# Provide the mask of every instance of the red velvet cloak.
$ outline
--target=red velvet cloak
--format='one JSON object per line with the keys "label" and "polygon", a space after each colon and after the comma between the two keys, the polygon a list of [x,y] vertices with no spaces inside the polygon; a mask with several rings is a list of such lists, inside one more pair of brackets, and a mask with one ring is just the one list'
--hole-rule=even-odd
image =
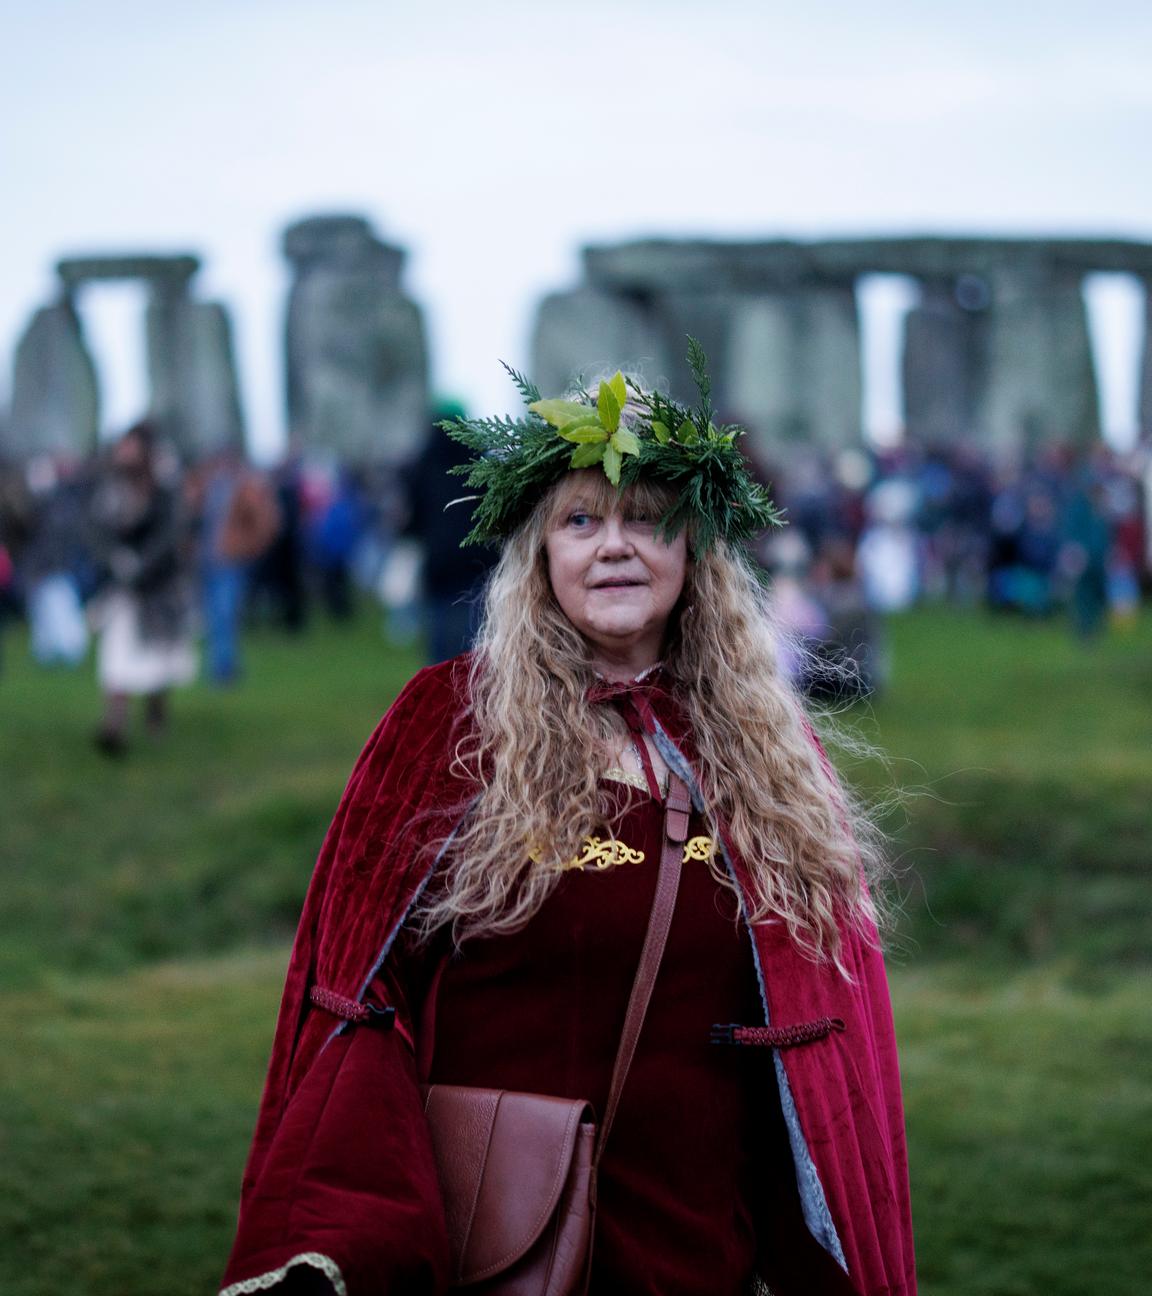
{"label": "red velvet cloak", "polygon": [[[404,918],[434,869],[439,852],[471,804],[476,788],[451,773],[451,755],[466,722],[468,657],[423,670],[408,684],[364,747],[320,853],[292,953],[263,1100],[245,1176],[238,1233],[223,1284],[227,1296],[267,1289],[286,1270],[301,1264],[325,1273],[341,1296],[438,1293],[447,1283],[446,1236],[430,1143],[418,1094],[406,1008],[397,986],[398,1030],[349,1030],[307,1000],[313,984],[360,1001],[378,973],[388,980],[387,955]],[[853,981],[802,956],[779,924],[758,924],[752,931],[767,1023],[780,1028],[827,1017],[843,1019],[845,1030],[775,1054],[779,1094],[796,1164],[798,1202],[779,1210],[769,1251],[788,1260],[770,1279],[777,1296],[853,1290],[863,1296],[915,1296],[915,1282],[902,1106],[891,1012],[883,962],[875,944],[850,931],[844,934],[844,959]],[[656,683],[645,689],[647,729],[698,798],[689,740],[670,696]],[[743,891],[744,865],[728,847],[728,866]]]}

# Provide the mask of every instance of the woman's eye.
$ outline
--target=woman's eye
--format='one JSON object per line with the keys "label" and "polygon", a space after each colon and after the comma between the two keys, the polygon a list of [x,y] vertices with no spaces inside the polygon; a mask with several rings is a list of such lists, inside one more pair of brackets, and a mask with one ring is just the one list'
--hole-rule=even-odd
{"label": "woman's eye", "polygon": [[570,515],[568,520],[570,525],[578,529],[583,529],[592,523],[593,519],[591,514],[579,511],[575,511]]}

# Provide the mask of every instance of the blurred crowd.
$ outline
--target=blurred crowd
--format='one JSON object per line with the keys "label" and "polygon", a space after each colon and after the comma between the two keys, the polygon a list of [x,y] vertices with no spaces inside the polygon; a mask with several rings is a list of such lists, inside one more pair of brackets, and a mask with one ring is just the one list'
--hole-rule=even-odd
{"label": "blurred crowd", "polygon": [[[0,464],[0,652],[4,619],[26,618],[32,656],[44,666],[77,666],[86,660],[93,635],[104,707],[95,741],[110,755],[127,747],[132,699],[141,697],[144,727],[160,733],[168,723],[168,692],[201,673],[214,686],[229,687],[242,677],[241,630],[254,622],[299,635],[315,615],[347,622],[365,593],[384,607],[393,637],[423,637],[431,661],[465,650],[474,634],[479,593],[493,556],[483,549],[458,548],[469,524],[467,507],[450,507],[465,490],[450,470],[462,453],[436,424],[461,411],[447,404],[434,412],[425,446],[411,463],[399,469],[355,467],[291,454],[273,468],[260,471],[232,449],[183,465],[143,422],[85,461],[43,456],[22,464]],[[845,450],[831,457],[799,449],[782,465],[759,465],[791,524],[765,537],[755,556],[767,571],[787,667],[801,687],[813,696],[839,698],[883,688],[888,672],[883,617],[929,600],[1029,618],[1063,616],[1085,641],[1133,619],[1150,586],[1149,496],[1152,491],[1152,454],[1095,448],[1085,454],[1050,445],[1020,463],[996,464],[966,446],[932,447],[907,444],[888,451]]]}
{"label": "blurred crowd", "polygon": [[773,576],[773,595],[779,619],[800,645],[793,655],[793,670],[809,693],[871,691],[883,685],[887,671],[881,617],[926,602],[948,603],[1026,618],[1066,616],[1074,633],[1088,642],[1111,625],[1120,627],[1136,618],[1141,600],[1152,589],[1152,538],[1147,527],[1152,486],[1152,456],[1146,450],[1120,454],[1101,444],[1086,452],[1051,444],[1017,461],[997,463],[968,446],[924,446],[906,442],[896,449],[871,452],[851,448],[831,457],[800,452],[781,468],[761,467],[792,525],[765,538],[757,557]]}
{"label": "blurred crowd", "polygon": [[299,635],[317,614],[336,623],[349,621],[365,593],[385,606],[396,638],[424,636],[433,660],[445,659],[468,648],[475,626],[476,595],[492,560],[485,551],[459,551],[469,511],[447,507],[461,493],[459,480],[446,474],[460,452],[435,423],[460,411],[448,405],[436,411],[425,446],[414,462],[400,469],[357,467],[292,454],[272,469],[259,470],[234,449],[223,449],[194,463],[183,463],[144,421],[88,458],[43,455],[22,463],[0,461],[0,671],[5,621],[26,620],[30,653],[42,667],[77,668],[87,659],[92,642],[105,708],[94,740],[110,756],[126,751],[134,698],[140,698],[145,729],[158,734],[167,727],[169,692],[201,675],[214,686],[229,687],[243,676],[242,629],[258,623]]}

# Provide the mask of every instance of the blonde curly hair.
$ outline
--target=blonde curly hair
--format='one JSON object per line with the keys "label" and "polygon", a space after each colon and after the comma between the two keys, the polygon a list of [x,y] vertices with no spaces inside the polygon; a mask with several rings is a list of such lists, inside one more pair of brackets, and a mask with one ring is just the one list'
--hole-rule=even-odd
{"label": "blonde curly hair", "polygon": [[[568,503],[575,478],[571,474],[556,483],[506,545],[486,591],[484,616],[471,671],[471,730],[455,748],[456,767],[480,786],[478,799],[446,852],[447,866],[415,917],[425,934],[447,924],[456,938],[516,930],[540,908],[585,837],[608,830],[621,810],[599,781],[620,740],[620,716],[611,705],[588,703],[585,693],[598,681],[587,642],[560,609],[550,586],[544,540]],[[883,871],[883,856],[868,818],[836,780],[818,746],[802,703],[778,667],[778,640],[760,583],[740,555],[722,544],[689,561],[682,598],[669,621],[663,661],[673,696],[686,716],[698,755],[697,773],[714,838],[719,820],[746,867],[751,892],[745,897],[748,921],[780,920],[810,958],[840,963],[840,923],[845,919],[869,930],[876,915],[866,881]],[[659,516],[669,505],[669,488],[642,479],[619,495],[600,474],[584,473],[580,499],[595,512],[620,505],[627,515]],[[719,885],[735,888],[722,857],[714,856],[710,866]]]}

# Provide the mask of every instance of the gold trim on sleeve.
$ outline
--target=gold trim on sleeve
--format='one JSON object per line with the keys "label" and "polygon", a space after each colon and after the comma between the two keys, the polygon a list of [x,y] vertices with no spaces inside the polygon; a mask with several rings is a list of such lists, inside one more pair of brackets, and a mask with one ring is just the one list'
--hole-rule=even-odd
{"label": "gold trim on sleeve", "polygon": [[347,1296],[347,1288],[339,1268],[330,1257],[314,1252],[305,1252],[295,1256],[284,1265],[274,1270],[231,1284],[220,1291],[219,1296],[243,1296],[267,1290],[282,1281],[293,1267],[304,1265],[320,1271],[331,1284],[337,1296]]}

